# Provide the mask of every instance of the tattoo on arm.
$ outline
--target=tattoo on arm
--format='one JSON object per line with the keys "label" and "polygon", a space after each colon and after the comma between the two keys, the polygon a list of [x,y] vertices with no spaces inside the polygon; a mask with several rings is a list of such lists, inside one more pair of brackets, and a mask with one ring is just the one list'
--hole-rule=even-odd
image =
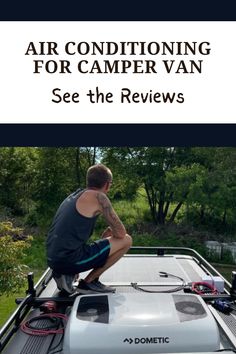
{"label": "tattoo on arm", "polygon": [[111,228],[113,233],[115,237],[123,237],[126,233],[125,227],[114,210],[109,199],[103,194],[98,192],[97,197],[97,198],[99,205],[101,211],[104,216],[105,219]]}

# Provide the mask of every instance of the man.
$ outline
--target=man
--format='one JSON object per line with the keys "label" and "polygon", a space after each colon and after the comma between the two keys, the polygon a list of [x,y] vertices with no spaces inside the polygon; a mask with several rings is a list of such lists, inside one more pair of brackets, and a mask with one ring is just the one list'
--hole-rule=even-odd
{"label": "man", "polygon": [[[127,233],[125,227],[114,210],[107,195],[110,189],[112,182],[112,173],[107,167],[101,164],[97,164],[89,168],[87,172],[87,188],[78,190],[66,198],[62,203],[57,211],[48,235],[47,244],[47,256],[48,264],[53,270],[53,276],[59,289],[71,294],[75,290],[72,284],[77,274],[92,269],[85,279],[80,280],[78,286],[78,291],[83,294],[97,292],[115,292],[113,288],[106,286],[99,281],[99,276],[121,258],[128,250],[132,243],[132,239]],[[88,238],[92,235],[96,220],[101,213],[104,217],[108,225],[101,238],[102,239],[87,245]]]}

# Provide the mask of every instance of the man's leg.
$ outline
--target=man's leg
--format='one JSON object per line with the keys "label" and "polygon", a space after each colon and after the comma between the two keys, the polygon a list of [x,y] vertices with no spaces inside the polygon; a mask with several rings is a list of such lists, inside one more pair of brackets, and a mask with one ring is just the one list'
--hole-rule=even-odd
{"label": "man's leg", "polygon": [[104,266],[94,269],[89,273],[85,279],[85,281],[89,283],[96,279],[97,278],[105,271],[109,268],[121,258],[128,251],[132,244],[132,239],[130,235],[126,234],[125,238],[119,239],[121,238],[110,237],[106,238],[109,240],[110,244],[110,252],[106,262]]}
{"label": "man's leg", "polygon": [[75,275],[68,275],[58,273],[53,270],[52,273],[52,275],[57,285],[57,287],[60,291],[64,291],[69,294],[72,294],[75,290],[74,286],[73,288],[73,283],[76,279],[75,280]]}

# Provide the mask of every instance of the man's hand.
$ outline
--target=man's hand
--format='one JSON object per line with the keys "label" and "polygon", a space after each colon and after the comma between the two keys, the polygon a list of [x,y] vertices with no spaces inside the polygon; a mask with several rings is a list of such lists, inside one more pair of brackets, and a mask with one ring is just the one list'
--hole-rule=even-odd
{"label": "man's hand", "polygon": [[101,236],[102,239],[109,237],[112,237],[113,235],[112,231],[110,227],[111,226],[107,227],[104,231]]}

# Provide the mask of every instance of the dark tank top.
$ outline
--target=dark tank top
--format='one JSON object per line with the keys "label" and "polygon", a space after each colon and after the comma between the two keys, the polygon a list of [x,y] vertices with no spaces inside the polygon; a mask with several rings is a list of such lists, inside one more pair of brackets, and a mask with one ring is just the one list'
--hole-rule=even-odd
{"label": "dark tank top", "polygon": [[51,227],[48,234],[46,246],[47,250],[47,258],[49,266],[54,266],[62,262],[71,263],[79,260],[83,254],[83,247],[91,235],[92,235],[95,223],[98,216],[92,217],[87,217],[80,214],[76,208],[76,203],[79,197],[83,194],[86,189],[79,189],[67,197],[62,203],[58,209],[53,220]]}

